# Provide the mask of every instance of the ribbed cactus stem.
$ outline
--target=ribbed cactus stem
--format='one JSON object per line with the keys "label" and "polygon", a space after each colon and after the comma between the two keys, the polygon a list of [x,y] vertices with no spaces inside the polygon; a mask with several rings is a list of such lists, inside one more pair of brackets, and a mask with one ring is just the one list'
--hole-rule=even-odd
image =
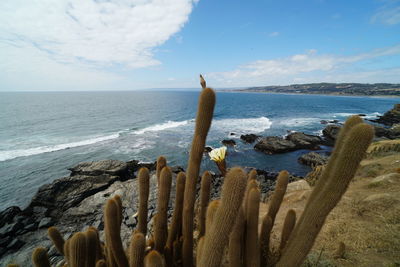
{"label": "ribbed cactus stem", "polygon": [[173,215],[170,228],[169,230],[167,242],[167,246],[172,249],[174,240],[176,240],[179,236],[181,232],[182,221],[183,203],[184,194],[185,182],[186,178],[185,173],[181,172],[177,175],[176,182],[176,188],[175,207],[173,213]]}
{"label": "ribbed cactus stem", "polygon": [[209,88],[204,88],[201,93],[199,99],[194,136],[193,137],[188,164],[187,173],[187,177],[184,196],[183,226],[183,235],[184,239],[183,241],[182,258],[184,267],[193,267],[193,235],[194,213],[194,208],[196,193],[196,186],[199,174],[200,167],[207,135],[211,124],[215,103],[215,92]]}
{"label": "ribbed cactus stem", "polygon": [[214,219],[215,214],[221,202],[220,200],[214,200],[210,202],[207,208],[206,217],[206,234],[209,228],[210,229]]}
{"label": "ribbed cactus stem", "polygon": [[199,223],[199,238],[203,236],[205,233],[206,221],[205,223],[206,217],[206,212],[208,204],[210,199],[211,179],[212,177],[210,172],[206,171],[205,173],[204,171],[201,181],[200,202]]}
{"label": "ribbed cactus stem", "polygon": [[153,250],[145,256],[144,265],[146,267],[165,267],[164,260],[161,254],[155,250]]}
{"label": "ribbed cactus stem", "polygon": [[286,244],[295,225],[296,221],[296,212],[292,209],[290,209],[287,213],[285,219],[281,235],[281,242],[279,247],[279,251],[282,253],[283,250],[286,245]]}
{"label": "ribbed cactus stem", "polygon": [[272,196],[272,198],[269,205],[268,214],[272,221],[272,225],[274,223],[276,215],[279,210],[281,204],[286,191],[287,186],[289,178],[289,173],[286,171],[281,171],[278,176],[274,192]]}
{"label": "ribbed cactus stem", "polygon": [[144,261],[145,251],[146,241],[144,235],[140,232],[138,232],[132,235],[129,250],[130,257],[129,258],[129,266],[132,267],[143,267],[144,265]]}
{"label": "ribbed cactus stem", "polygon": [[71,238],[65,241],[63,249],[64,253],[64,257],[67,263],[69,263],[70,257],[69,250],[70,252],[70,245],[69,247],[71,239]]}
{"label": "ribbed cactus stem", "polygon": [[196,255],[196,264],[198,264],[199,263],[202,256],[202,251],[204,243],[204,241],[205,237],[203,236],[201,237],[200,237],[197,244]]}
{"label": "ribbed cactus stem", "polygon": [[32,258],[33,265],[36,267],[51,267],[47,253],[47,251],[46,249],[42,247],[38,247],[33,251]]}
{"label": "ribbed cactus stem", "polygon": [[256,169],[252,169],[248,174],[248,181],[251,180],[256,180],[257,178],[257,173]]}
{"label": "ribbed cactus stem", "polygon": [[[365,155],[366,151],[374,136],[373,126],[362,123],[358,123],[350,129],[341,146],[340,152],[335,161],[329,161],[328,165],[333,164],[335,165],[327,167],[322,176],[328,175],[328,178],[325,180],[326,184],[322,184],[318,182],[314,190],[321,190],[313,199],[309,199],[300,219],[296,225],[283,252],[281,259],[276,266],[299,266],[303,261],[312,247],[317,236],[331,210],[336,206],[345,192],[358,167],[360,162]],[[330,174],[324,173],[328,170],[331,170]]]}
{"label": "ribbed cactus stem", "polygon": [[245,193],[242,205],[245,215],[247,212],[247,205],[249,192],[254,188],[258,188],[259,186],[258,181],[254,179],[248,179],[247,182]]}
{"label": "ribbed cactus stem", "polygon": [[70,260],[68,262],[70,267],[78,267],[85,266],[87,261],[87,253],[88,255],[87,247],[86,242],[87,244],[86,238],[84,234],[80,232],[74,234],[71,238],[71,240],[69,246],[69,256]]}
{"label": "ribbed cactus stem", "polygon": [[164,167],[161,172],[158,190],[157,209],[157,219],[155,220],[154,231],[155,250],[156,250],[162,254],[164,250],[164,247],[166,244],[168,232],[168,214],[167,216],[171,187],[172,179],[172,175],[170,167]]}
{"label": "ribbed cactus stem", "polygon": [[246,187],[247,174],[240,168],[232,168],[227,174],[224,181],[221,197],[221,202],[215,213],[210,229],[206,229],[206,233],[202,252],[202,256],[198,266],[203,267],[215,267],[220,266],[224,250],[228,242],[230,233],[234,224],[242,203]]}
{"label": "ribbed cactus stem", "polygon": [[48,228],[48,235],[52,241],[56,248],[58,252],[62,255],[64,255],[64,247],[65,241],[61,234],[56,227],[52,227]]}
{"label": "ribbed cactus stem", "polygon": [[258,226],[259,210],[260,196],[260,192],[258,188],[252,188],[248,194],[246,213],[246,238],[245,257],[246,267],[258,267],[260,258],[259,254],[260,250],[259,245]]}
{"label": "ribbed cactus stem", "polygon": [[148,210],[148,205],[149,191],[150,183],[149,170],[146,168],[141,168],[138,173],[139,196],[138,220],[138,229],[145,237],[147,234],[147,230]]}
{"label": "ribbed cactus stem", "polygon": [[118,217],[119,225],[121,225],[123,216],[122,215],[122,211],[123,207],[122,205],[122,201],[119,195],[115,195],[114,198],[114,199],[116,202],[118,206]]}
{"label": "ribbed cactus stem", "polygon": [[86,266],[89,267],[95,267],[95,265],[98,259],[99,255],[99,250],[98,252],[99,246],[99,241],[97,233],[95,230],[89,228],[85,233],[86,238],[87,254],[87,261]]}
{"label": "ribbed cactus stem", "polygon": [[269,260],[270,244],[269,246],[270,241],[270,237],[271,231],[273,227],[273,223],[271,217],[266,214],[263,218],[261,227],[260,240],[260,266],[268,266]]}
{"label": "ribbed cactus stem", "polygon": [[162,169],[166,166],[167,166],[167,162],[165,157],[164,156],[160,156],[157,158],[156,167],[156,171],[157,183],[159,186],[159,182]]}
{"label": "ribbed cactus stem", "polygon": [[110,253],[120,267],[128,267],[128,260],[125,254],[122,243],[120,235],[120,222],[121,210],[120,206],[115,198],[108,200],[106,204],[104,215],[105,225],[105,234],[108,251],[108,257],[110,257]]}
{"label": "ribbed cactus stem", "polygon": [[243,207],[241,207],[238,214],[236,218],[236,220],[229,237],[228,257],[229,259],[229,267],[241,267],[244,265],[243,262],[244,241],[244,237],[246,221],[245,215],[243,209]]}

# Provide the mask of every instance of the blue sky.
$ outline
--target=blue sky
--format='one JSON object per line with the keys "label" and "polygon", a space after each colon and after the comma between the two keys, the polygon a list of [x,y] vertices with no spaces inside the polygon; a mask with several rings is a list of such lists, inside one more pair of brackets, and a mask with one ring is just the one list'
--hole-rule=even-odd
{"label": "blue sky", "polygon": [[18,0],[1,0],[0,5],[0,91],[37,90],[128,90],[152,88],[199,88],[198,74],[203,72],[209,86],[224,88],[316,82],[381,82],[400,83],[400,0],[345,0],[271,1],[199,0],[41,0],[34,1]]}

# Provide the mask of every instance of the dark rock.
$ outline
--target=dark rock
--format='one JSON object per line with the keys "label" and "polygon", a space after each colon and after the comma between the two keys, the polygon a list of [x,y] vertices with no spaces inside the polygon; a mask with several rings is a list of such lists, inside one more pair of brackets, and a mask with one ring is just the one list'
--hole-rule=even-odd
{"label": "dark rock", "polygon": [[391,126],[395,124],[400,123],[400,104],[395,104],[393,108],[390,110],[384,113],[385,114],[381,116],[380,115],[378,119],[372,120],[371,121],[386,125]]}
{"label": "dark rock", "polygon": [[12,238],[11,236],[7,236],[0,238],[0,247],[7,247],[7,245],[11,242]]}
{"label": "dark rock", "polygon": [[232,136],[237,135],[233,132],[231,132],[230,135]]}
{"label": "dark rock", "polygon": [[80,175],[93,176],[97,176],[107,174],[114,176],[120,176],[122,179],[127,173],[128,164],[126,162],[115,160],[104,160],[100,161],[86,162],[81,163],[76,166],[68,169],[71,171],[71,176]]}
{"label": "dark rock", "polygon": [[290,141],[291,141],[296,145],[297,149],[318,149],[319,147],[318,145],[322,143],[322,141],[321,137],[313,135],[305,134],[301,132],[295,132],[290,134],[285,138]]}
{"label": "dark rock", "polygon": [[255,149],[263,152],[269,154],[283,153],[293,151],[300,149],[319,149],[319,144],[323,144],[323,140],[318,136],[305,134],[300,132],[295,132],[290,134],[285,138],[275,136],[267,137],[262,138],[254,147]]}
{"label": "dark rock", "polygon": [[386,128],[379,126],[374,125],[375,131],[375,136],[378,137],[382,137],[390,139],[395,139],[400,138],[400,127],[396,126],[394,126],[390,128]]}
{"label": "dark rock", "polygon": [[31,224],[27,225],[23,228],[27,231],[33,231],[37,229],[38,225],[37,223],[33,223]]}
{"label": "dark rock", "polygon": [[204,153],[208,153],[212,151],[213,149],[213,148],[209,146],[205,146],[204,151]]}
{"label": "dark rock", "polygon": [[232,139],[225,139],[221,141],[222,144],[228,146],[235,146],[236,144],[236,142]]}
{"label": "dark rock", "polygon": [[327,124],[330,123],[326,120],[321,120],[320,123],[323,124]]}
{"label": "dark rock", "polygon": [[337,137],[341,127],[337,125],[331,124],[325,127],[322,132],[324,137],[325,137],[328,142],[329,145],[333,145]]}
{"label": "dark rock", "polygon": [[15,216],[22,212],[21,211],[19,207],[15,206],[11,206],[0,212],[0,227],[4,226],[7,223],[11,222]]}
{"label": "dark rock", "polygon": [[7,249],[10,250],[17,250],[23,246],[26,243],[17,238],[15,238],[7,245]]}
{"label": "dark rock", "polygon": [[328,159],[328,157],[327,157],[315,152],[310,152],[305,154],[304,154],[298,158],[298,161],[303,164],[306,165],[310,166],[323,165],[327,163]]}
{"label": "dark rock", "polygon": [[365,115],[367,114],[358,114],[358,116],[363,117],[367,116]]}
{"label": "dark rock", "polygon": [[254,143],[260,136],[253,134],[244,134],[246,135],[241,135],[240,137],[244,142],[249,143]]}
{"label": "dark rock", "polygon": [[0,230],[0,237],[14,235],[14,233],[21,229],[23,229],[24,225],[20,222],[15,222],[13,223],[7,224],[3,226]]}
{"label": "dark rock", "polygon": [[38,227],[39,229],[41,228],[45,228],[46,226],[46,228],[54,225],[54,220],[50,217],[46,217],[42,219],[39,223]]}
{"label": "dark rock", "polygon": [[183,167],[179,166],[172,166],[171,169],[172,172],[177,174],[177,173],[181,172],[185,172],[184,171]]}

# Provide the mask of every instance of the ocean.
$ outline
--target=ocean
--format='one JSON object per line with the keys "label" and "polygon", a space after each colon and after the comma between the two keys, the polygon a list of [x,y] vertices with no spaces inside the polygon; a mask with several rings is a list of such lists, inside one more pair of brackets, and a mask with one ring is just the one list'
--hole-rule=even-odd
{"label": "ocean", "polygon": [[[81,162],[105,159],[155,161],[158,155],[166,156],[169,164],[186,167],[188,155],[194,127],[194,121],[199,91],[133,91],[129,92],[0,92],[0,210],[12,205],[25,207],[40,186],[61,177],[69,174],[68,168]],[[340,121],[353,114],[365,114],[367,118],[374,118],[388,110],[399,100],[395,98],[349,97],[335,96],[218,92],[214,118],[207,140],[207,145],[220,148],[222,139],[235,139],[237,146],[228,148],[227,165],[231,167],[236,165],[249,166],[271,171],[286,169],[292,173],[303,176],[309,171],[309,167],[299,164],[296,158],[307,151],[303,150],[277,155],[266,155],[253,149],[254,144],[244,144],[239,138],[241,134],[252,133],[263,135],[284,135],[291,131],[300,131],[319,135],[324,127],[319,121],[336,119]],[[201,168],[217,171],[215,165],[205,156]]]}

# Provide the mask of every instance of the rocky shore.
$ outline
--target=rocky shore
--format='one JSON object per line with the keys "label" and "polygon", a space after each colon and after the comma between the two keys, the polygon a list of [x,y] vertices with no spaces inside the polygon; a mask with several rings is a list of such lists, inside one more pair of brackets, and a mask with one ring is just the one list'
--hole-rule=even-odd
{"label": "rocky shore", "polygon": [[[121,196],[123,203],[123,221],[121,229],[122,237],[124,243],[128,242],[132,231],[136,225],[136,217],[138,198],[136,175],[140,167],[147,167],[151,172],[151,181],[149,203],[149,218],[152,218],[155,211],[157,193],[155,171],[155,163],[141,163],[135,160],[127,162],[112,160],[105,160],[93,162],[85,162],[69,169],[71,172],[70,176],[57,179],[50,184],[42,186],[35,195],[28,207],[22,210],[17,206],[10,207],[0,213],[0,260],[1,266],[15,261],[22,266],[30,266],[31,254],[34,248],[40,246],[48,248],[51,263],[56,264],[63,259],[47,237],[47,227],[55,226],[68,238],[70,234],[84,229],[90,226],[94,226],[100,230],[101,236],[103,232],[103,207],[107,199],[117,194]],[[278,173],[258,170],[258,179],[262,193],[266,195],[269,191],[274,189],[274,184]],[[218,175],[213,174],[211,198],[218,198],[223,179]],[[183,168],[177,166],[172,168],[175,177]],[[173,183],[170,202],[174,202],[175,187]],[[292,176],[291,181],[301,178]]]}

